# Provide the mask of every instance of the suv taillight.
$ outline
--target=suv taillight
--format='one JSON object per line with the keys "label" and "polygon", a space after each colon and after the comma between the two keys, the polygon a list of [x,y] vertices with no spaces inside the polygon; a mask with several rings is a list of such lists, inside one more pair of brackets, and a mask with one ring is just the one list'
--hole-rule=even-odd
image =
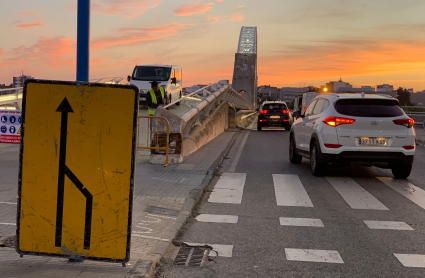
{"label": "suv taillight", "polygon": [[289,114],[289,110],[283,110],[281,111],[285,114]]}
{"label": "suv taillight", "polygon": [[267,110],[261,110],[260,113],[262,114],[266,114],[267,112]]}
{"label": "suv taillight", "polygon": [[402,125],[408,127],[406,128],[410,128],[414,126],[414,120],[410,118],[406,118],[408,119],[403,119],[393,120],[393,122],[397,125]]}
{"label": "suv taillight", "polygon": [[355,122],[355,120],[353,119],[337,117],[332,116],[327,118],[323,121],[323,122],[328,125],[334,127],[345,124],[351,124]]}

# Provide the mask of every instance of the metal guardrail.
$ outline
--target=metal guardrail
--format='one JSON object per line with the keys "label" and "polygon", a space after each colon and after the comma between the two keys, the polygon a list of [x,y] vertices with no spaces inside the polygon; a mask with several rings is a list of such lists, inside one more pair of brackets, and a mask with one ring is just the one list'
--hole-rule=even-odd
{"label": "metal guardrail", "polygon": [[[137,149],[159,150],[162,150],[166,152],[166,161],[164,167],[168,166],[169,149],[169,145],[170,129],[169,122],[166,118],[162,117],[154,116],[138,116],[137,134],[139,134],[139,127],[140,119],[148,119],[148,123],[147,128],[148,126],[147,135],[147,140],[146,147],[143,147],[139,146],[139,141],[137,138]],[[166,139],[166,147],[160,147],[159,144],[159,124],[156,125],[157,129],[156,136],[156,146],[154,147],[149,147],[149,142],[151,125],[150,122],[151,119],[164,120],[166,123],[167,128]]]}
{"label": "metal guardrail", "polygon": [[211,111],[215,110],[215,109],[222,101],[226,101],[230,103],[239,108],[246,109],[253,109],[253,104],[251,103],[241,95],[229,86],[227,81],[221,81],[216,83],[211,84],[192,93],[164,107],[165,108],[194,95],[201,91],[206,92],[208,96],[202,99],[202,101],[195,106],[181,117],[185,121],[184,132],[183,131],[184,137],[189,137],[190,130],[198,123],[200,123],[204,117],[208,117]]}
{"label": "metal guardrail", "polygon": [[10,105],[15,107],[19,111],[22,107],[22,97],[23,87],[17,87],[19,88],[14,88],[0,89],[0,93],[12,91],[12,93],[11,93],[0,95],[0,106]]}

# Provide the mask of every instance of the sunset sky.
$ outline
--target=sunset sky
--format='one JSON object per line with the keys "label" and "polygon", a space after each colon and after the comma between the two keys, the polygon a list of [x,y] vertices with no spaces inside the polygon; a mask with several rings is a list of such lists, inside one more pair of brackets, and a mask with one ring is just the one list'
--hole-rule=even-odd
{"label": "sunset sky", "polygon": [[[259,85],[287,86],[322,85],[331,80],[342,79],[356,86],[389,83],[395,86],[412,88],[416,91],[425,90],[425,0],[419,0],[252,0],[92,0],[91,35],[90,79],[105,77],[125,77],[130,74],[136,64],[177,64],[183,67],[183,86],[211,83],[223,79],[232,79],[234,56],[237,49],[239,33],[242,26],[258,26],[258,67]],[[76,10],[77,0],[15,0],[0,2],[0,83],[10,84],[13,76],[18,76],[22,72],[40,79],[75,80],[77,15]]]}

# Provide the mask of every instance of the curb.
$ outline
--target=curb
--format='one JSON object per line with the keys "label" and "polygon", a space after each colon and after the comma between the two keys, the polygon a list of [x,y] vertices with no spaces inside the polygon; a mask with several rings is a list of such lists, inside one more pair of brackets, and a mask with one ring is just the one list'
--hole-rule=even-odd
{"label": "curb", "polygon": [[224,158],[230,150],[241,131],[241,129],[238,130],[228,144],[225,150],[221,152],[218,159],[214,162],[208,171],[201,184],[190,192],[188,197],[185,202],[183,210],[179,214],[176,221],[170,229],[164,233],[164,238],[168,238],[171,240],[160,242],[150,254],[142,260],[138,260],[132,269],[126,274],[125,278],[150,278],[154,277],[156,268],[160,260],[165,254],[175,237],[182,227],[188,218],[195,204],[198,203],[203,194],[203,189],[209,185],[214,176],[214,171],[223,162]]}

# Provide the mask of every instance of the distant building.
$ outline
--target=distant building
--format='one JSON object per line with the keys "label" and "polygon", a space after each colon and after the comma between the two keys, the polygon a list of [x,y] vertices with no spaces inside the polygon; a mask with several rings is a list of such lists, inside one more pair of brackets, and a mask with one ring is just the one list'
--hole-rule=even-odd
{"label": "distant building", "polygon": [[331,81],[328,83],[326,83],[326,87],[330,93],[338,92],[340,88],[352,88],[352,85],[347,82],[343,82],[341,78],[339,81]]}
{"label": "distant building", "polygon": [[414,92],[413,88],[409,88],[408,91],[410,94],[413,94]]}
{"label": "distant building", "polygon": [[284,87],[280,89],[280,99],[286,102],[289,101],[294,101],[296,97],[301,96],[305,93],[309,91],[309,90],[316,89],[314,86],[310,86],[306,87]]}
{"label": "distant building", "polygon": [[33,79],[33,77],[25,75],[22,74],[21,76],[17,77],[13,77],[13,85],[15,88],[19,87],[23,87],[25,81],[29,79]]}
{"label": "distant building", "polygon": [[335,93],[371,93],[375,93],[375,88],[370,86],[362,86],[361,88],[343,87],[338,88],[336,92]]}
{"label": "distant building", "polygon": [[207,85],[203,85],[197,84],[199,85],[194,85],[190,87],[183,88],[183,92],[184,91],[189,94],[194,92],[204,87],[209,86]]}
{"label": "distant building", "polygon": [[394,90],[394,89],[393,85],[385,84],[381,85],[377,85],[377,93],[384,93],[393,92]]}
{"label": "distant building", "polygon": [[281,100],[280,97],[280,89],[276,88],[278,87],[264,86],[260,86],[258,89],[259,97],[261,98],[265,97],[269,97],[273,100],[275,101],[277,100]]}
{"label": "distant building", "polygon": [[11,90],[3,90],[5,89],[14,88],[13,84],[8,85],[2,84],[0,84],[0,95],[9,94],[14,92]]}

